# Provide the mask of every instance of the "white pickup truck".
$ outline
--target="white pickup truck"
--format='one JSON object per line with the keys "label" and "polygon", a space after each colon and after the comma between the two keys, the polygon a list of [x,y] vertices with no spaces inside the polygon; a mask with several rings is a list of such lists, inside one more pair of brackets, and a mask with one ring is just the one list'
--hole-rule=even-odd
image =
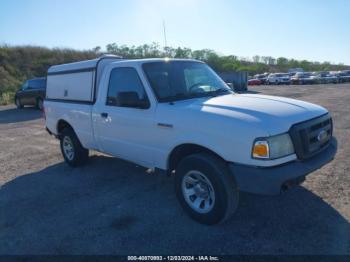
{"label": "white pickup truck", "polygon": [[202,62],[194,60],[164,59],[125,60],[112,56],[105,56],[98,59],[69,64],[53,66],[48,70],[46,99],[44,103],[47,131],[60,139],[61,151],[66,162],[72,166],[82,165],[88,158],[89,150],[94,150],[127,160],[154,170],[161,170],[174,177],[176,195],[182,206],[193,219],[206,224],[214,224],[224,221],[234,213],[238,205],[240,190],[260,194],[276,194],[302,182],[306,175],[324,165],[333,159],[336,152],[336,141],[332,135],[333,125],[331,116],[325,108],[311,103],[280,97],[251,94],[235,94],[228,87],[209,66]]}

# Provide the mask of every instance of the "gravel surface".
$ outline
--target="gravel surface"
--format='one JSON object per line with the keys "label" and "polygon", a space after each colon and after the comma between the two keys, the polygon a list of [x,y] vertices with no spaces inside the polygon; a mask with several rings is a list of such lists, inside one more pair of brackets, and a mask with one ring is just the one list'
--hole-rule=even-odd
{"label": "gravel surface", "polygon": [[210,227],[198,224],[187,217],[178,204],[173,189],[173,179],[159,174],[148,174],[145,169],[133,164],[97,153],[93,153],[89,164],[82,168],[73,169],[64,164],[59,149],[58,141],[48,135],[44,129],[44,122],[39,111],[29,108],[18,110],[12,106],[0,107],[0,254],[167,254],[207,254],[350,254],[350,84],[294,86],[262,86],[249,88],[253,92],[290,97],[320,104],[330,110],[334,118],[335,132],[338,142],[338,152],[334,161],[310,175],[302,185],[280,196],[270,197],[242,193],[240,206],[235,216],[225,224]]}

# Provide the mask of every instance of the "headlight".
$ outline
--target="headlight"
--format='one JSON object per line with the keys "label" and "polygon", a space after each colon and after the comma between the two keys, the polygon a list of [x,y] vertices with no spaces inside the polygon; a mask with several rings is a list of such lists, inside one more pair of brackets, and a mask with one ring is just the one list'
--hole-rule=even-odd
{"label": "headlight", "polygon": [[290,155],[294,153],[294,149],[293,144],[289,135],[289,134],[285,133],[280,135],[264,138],[258,139],[254,142],[252,150],[252,157],[258,159],[274,159],[279,158]]}

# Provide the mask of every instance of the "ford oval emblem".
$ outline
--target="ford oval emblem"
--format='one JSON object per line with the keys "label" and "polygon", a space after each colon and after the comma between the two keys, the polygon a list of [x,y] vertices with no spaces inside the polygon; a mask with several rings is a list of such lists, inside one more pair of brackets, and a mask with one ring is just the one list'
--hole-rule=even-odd
{"label": "ford oval emblem", "polygon": [[317,140],[321,142],[322,141],[326,140],[328,136],[327,132],[325,130],[321,130],[318,135],[317,138]]}

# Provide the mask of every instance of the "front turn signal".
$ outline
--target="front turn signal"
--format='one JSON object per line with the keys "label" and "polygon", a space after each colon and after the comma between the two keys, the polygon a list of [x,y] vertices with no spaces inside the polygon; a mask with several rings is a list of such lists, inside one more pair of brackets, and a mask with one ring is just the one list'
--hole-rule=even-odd
{"label": "front turn signal", "polygon": [[268,159],[269,157],[269,146],[267,141],[256,141],[254,144],[252,151],[252,156],[255,158],[264,159]]}

